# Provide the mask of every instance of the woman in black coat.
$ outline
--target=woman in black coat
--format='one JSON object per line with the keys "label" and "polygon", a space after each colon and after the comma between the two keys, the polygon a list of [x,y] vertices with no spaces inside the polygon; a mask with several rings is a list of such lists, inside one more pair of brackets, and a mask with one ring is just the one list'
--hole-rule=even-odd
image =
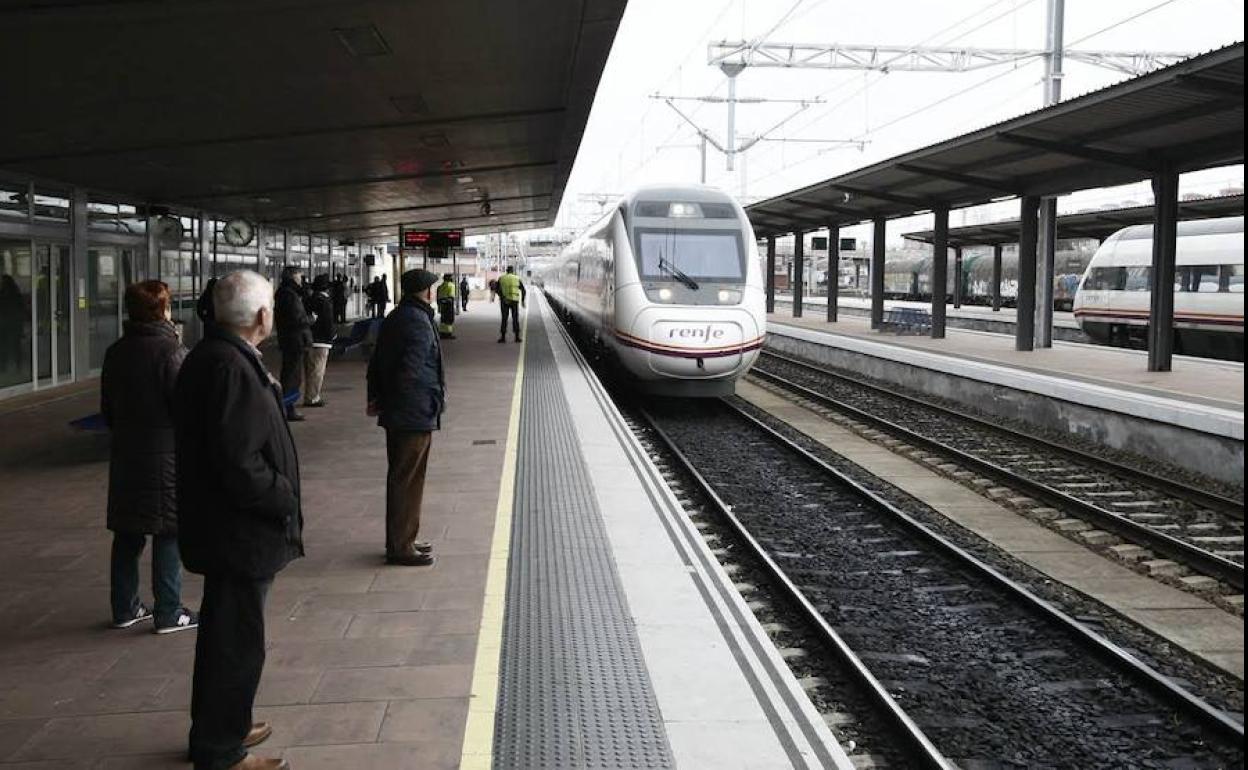
{"label": "woman in black coat", "polygon": [[[177,539],[176,459],[172,410],[176,376],[186,354],[171,320],[170,293],[166,284],[155,280],[129,285],[124,296],[128,316],[123,336],[106,351],[101,378],[101,409],[111,434],[107,527],[114,533],[111,558],[112,627],[123,629],[154,618],[156,633],[169,633],[197,627],[197,616],[181,605],[181,567]],[[139,600],[139,558],[150,534],[152,541],[153,610]]]}

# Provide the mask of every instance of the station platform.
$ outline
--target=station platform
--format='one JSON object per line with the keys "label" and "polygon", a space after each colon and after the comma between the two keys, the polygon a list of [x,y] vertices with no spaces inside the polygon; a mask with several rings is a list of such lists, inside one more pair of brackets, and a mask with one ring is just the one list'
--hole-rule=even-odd
{"label": "station platform", "polygon": [[[1012,334],[1016,320],[1016,308],[1004,306],[995,312],[988,306],[964,304],[956,309],[951,303],[946,307],[947,327]],[[1077,323],[1072,312],[1059,310],[1053,313],[1054,339],[1075,342],[1090,342]],[[844,294],[838,298],[838,309],[840,315],[870,318],[870,297]],[[826,317],[827,296],[809,296],[803,298],[803,306],[806,313]],[[885,310],[908,308],[930,311],[931,302],[886,299]],[[775,298],[782,315],[792,307],[792,295],[777,293]]]}
{"label": "station platform", "polygon": [[[364,413],[364,361],[350,358],[331,361],[325,382],[326,405],[292,427],[301,456],[307,555],[278,575],[267,604],[267,660],[255,717],[273,723],[275,735],[255,753],[286,756],[295,768],[804,768],[853,766],[659,476],[560,331],[537,291],[531,292],[524,344],[496,344],[497,305],[476,302],[456,323],[457,339],[444,344],[449,395],[442,431],[434,436],[421,536],[433,541],[437,563],[424,569],[383,564],[385,436]],[[104,526],[108,457],[106,435],[73,431],[68,423],[98,408],[94,388],[17,403],[1,412],[0,593],[0,767],[121,768],[184,766],[194,632],[159,637],[140,627],[119,631],[107,628],[109,535]],[[202,581],[187,574],[183,601],[198,607]]]}
{"label": "station platform", "polygon": [[835,324],[811,313],[795,320],[790,313],[778,312],[768,316],[768,346],[852,370],[1003,416],[1023,420],[1051,430],[1066,430],[1102,444],[1142,454],[1242,486],[1244,423],[1243,363],[1175,356],[1171,372],[1147,372],[1147,354],[1143,351],[1058,341],[1051,348],[1017,352],[1012,337],[988,332],[948,328],[945,340],[871,329],[867,318],[843,314]]}

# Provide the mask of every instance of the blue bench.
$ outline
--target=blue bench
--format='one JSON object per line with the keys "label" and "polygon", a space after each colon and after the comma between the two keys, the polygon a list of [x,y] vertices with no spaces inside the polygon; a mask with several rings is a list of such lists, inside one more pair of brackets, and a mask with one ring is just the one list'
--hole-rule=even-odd
{"label": "blue bench", "polygon": [[928,311],[915,308],[895,308],[887,311],[884,320],[884,326],[894,328],[898,334],[919,334],[930,333],[932,326],[931,317]]}
{"label": "blue bench", "polygon": [[[101,413],[95,413],[69,421],[69,425],[72,429],[84,432],[108,432],[108,427]],[[301,393],[299,389],[283,395],[283,404],[288,409],[299,401]]]}
{"label": "blue bench", "polygon": [[364,319],[353,323],[350,333],[347,337],[341,337],[335,340],[331,349],[331,355],[344,355],[351,350],[366,344],[375,338],[376,334],[375,327],[379,328],[382,319]]}

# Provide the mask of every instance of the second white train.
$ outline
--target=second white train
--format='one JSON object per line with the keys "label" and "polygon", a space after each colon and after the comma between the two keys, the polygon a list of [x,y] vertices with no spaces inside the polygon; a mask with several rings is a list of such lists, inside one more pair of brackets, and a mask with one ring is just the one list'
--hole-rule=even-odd
{"label": "second white train", "polygon": [[736,382],[753,364],[765,336],[765,298],[756,240],[745,212],[731,197],[711,188],[696,186],[652,186],[631,192],[564,250],[540,275],[544,290],[557,309],[571,319],[590,343],[609,351],[642,391],[664,395],[712,396],[732,393]]}

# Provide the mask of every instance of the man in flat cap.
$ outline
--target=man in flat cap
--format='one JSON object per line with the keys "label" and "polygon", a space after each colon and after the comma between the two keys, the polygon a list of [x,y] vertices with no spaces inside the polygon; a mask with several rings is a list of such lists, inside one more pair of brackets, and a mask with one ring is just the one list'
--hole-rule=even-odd
{"label": "man in flat cap", "polygon": [[386,516],[386,560],[390,565],[425,566],[434,562],[431,544],[418,539],[424,484],[433,430],[440,430],[440,416],[443,410],[445,387],[438,331],[435,325],[431,291],[439,276],[426,270],[416,269],[402,274],[400,282],[402,300],[382,323],[368,369],[368,414],[378,418],[378,424],[386,430],[388,464]]}

